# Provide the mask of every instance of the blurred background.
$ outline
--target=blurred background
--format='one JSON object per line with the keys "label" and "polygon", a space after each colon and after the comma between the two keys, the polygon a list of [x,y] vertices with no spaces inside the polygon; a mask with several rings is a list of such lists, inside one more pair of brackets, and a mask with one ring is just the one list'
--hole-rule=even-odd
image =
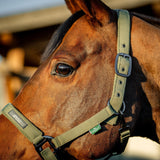
{"label": "blurred background", "polygon": [[[40,63],[40,58],[51,36],[58,26],[62,23],[71,15],[69,11],[65,5],[64,0],[26,0],[28,1],[20,0],[0,0],[0,107],[2,107],[9,102],[13,102],[12,101],[18,93],[20,89],[29,78],[36,70]],[[126,9],[154,17],[160,18],[160,0],[103,0],[108,6],[114,9]]]}

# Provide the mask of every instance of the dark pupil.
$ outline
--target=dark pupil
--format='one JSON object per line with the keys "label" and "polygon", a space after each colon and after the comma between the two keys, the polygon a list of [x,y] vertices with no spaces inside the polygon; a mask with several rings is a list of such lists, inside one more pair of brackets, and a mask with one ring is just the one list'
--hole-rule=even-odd
{"label": "dark pupil", "polygon": [[72,73],[73,69],[72,67],[66,64],[58,64],[56,68],[56,73],[60,74],[61,75],[66,76]]}

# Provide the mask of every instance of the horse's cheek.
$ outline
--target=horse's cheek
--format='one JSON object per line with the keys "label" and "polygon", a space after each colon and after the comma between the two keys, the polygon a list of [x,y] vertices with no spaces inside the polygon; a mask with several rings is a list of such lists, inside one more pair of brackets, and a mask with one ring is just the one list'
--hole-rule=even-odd
{"label": "horse's cheek", "polygon": [[111,152],[114,148],[114,147],[118,142],[119,137],[119,133],[118,131],[120,127],[119,125],[115,126],[113,126],[107,125],[103,126],[103,132],[101,132],[95,135],[92,135],[89,133],[79,138],[72,143],[69,148],[66,149],[69,154],[80,160],[85,159],[85,160],[89,160],[102,157],[106,155]]}

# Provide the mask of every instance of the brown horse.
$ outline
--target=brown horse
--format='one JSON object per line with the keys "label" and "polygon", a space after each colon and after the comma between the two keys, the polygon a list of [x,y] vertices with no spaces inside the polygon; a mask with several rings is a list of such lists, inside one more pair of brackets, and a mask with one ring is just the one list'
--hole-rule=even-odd
{"label": "brown horse", "polygon": [[[104,5],[101,1],[95,0],[66,0],[67,5],[73,14],[56,32],[50,42],[42,58],[42,63],[36,72],[26,84],[23,88],[18,96],[12,103],[20,111],[34,124],[47,135],[55,137],[67,131],[88,119],[107,106],[108,101],[111,96],[113,87],[115,70],[114,65],[117,52],[117,12]],[[160,55],[160,30],[154,26],[131,14],[131,47],[130,54],[132,57],[132,74],[127,80],[124,98],[126,105],[126,109],[124,113],[124,120],[130,126],[131,136],[139,135],[147,137],[155,141],[160,142],[160,69],[159,65]],[[65,152],[77,159],[91,160],[105,156],[107,154],[117,150],[120,142],[119,133],[121,126],[121,122],[116,125],[102,124],[102,128],[97,134],[92,135],[88,132],[77,138],[60,149],[64,151],[63,155],[66,155],[61,159],[73,159],[65,154]],[[19,159],[27,160],[32,159],[36,160],[41,159],[35,150],[33,145],[26,139],[6,117],[0,115],[0,160],[7,160]]]}

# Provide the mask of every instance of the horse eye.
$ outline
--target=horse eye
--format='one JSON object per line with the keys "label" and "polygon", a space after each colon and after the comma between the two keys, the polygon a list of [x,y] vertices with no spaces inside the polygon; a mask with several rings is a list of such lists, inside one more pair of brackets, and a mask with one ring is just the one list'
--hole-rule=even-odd
{"label": "horse eye", "polygon": [[57,65],[54,72],[55,72],[55,74],[60,76],[65,77],[69,76],[71,73],[72,75],[72,73],[74,70],[75,69],[71,66],[67,64],[61,63],[57,64]]}

